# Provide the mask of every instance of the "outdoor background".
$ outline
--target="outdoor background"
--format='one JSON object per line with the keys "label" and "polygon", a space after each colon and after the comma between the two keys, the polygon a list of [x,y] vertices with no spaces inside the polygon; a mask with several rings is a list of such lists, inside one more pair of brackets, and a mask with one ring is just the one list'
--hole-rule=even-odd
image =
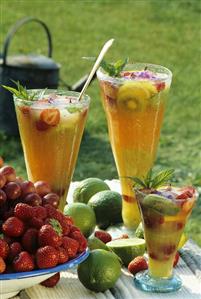
{"label": "outdoor background", "polygon": [[[200,77],[201,79],[200,66],[201,1],[197,0],[147,0],[131,1],[111,0],[83,1],[79,0],[53,1],[42,1],[0,0],[0,45],[2,45],[5,36],[11,25],[21,18],[27,16],[34,16],[39,18],[47,24],[52,34],[53,40],[53,57],[55,61],[61,64],[61,78],[71,85],[90,70],[91,63],[82,59],[83,56],[96,56],[105,41],[111,38],[115,38],[115,42],[107,55],[108,60],[112,61],[129,57],[131,62],[137,61],[154,63],[166,66],[173,72],[173,81],[168,106],[166,112],[161,136],[156,165],[164,167],[172,167],[176,169],[175,181],[182,183],[192,183],[197,186],[201,186],[201,158],[200,154],[201,132]],[[92,100],[88,119],[73,180],[79,180],[92,176],[108,179],[118,178],[108,138],[106,121],[100,100],[98,84],[95,80],[87,91]],[[44,32],[38,25],[33,23],[25,26],[17,33],[11,45],[9,54],[34,52],[46,55],[47,51],[47,44]],[[0,154],[7,162],[16,167],[19,175],[26,176],[25,168],[21,146],[18,138],[8,137],[0,130]],[[188,224],[187,231],[201,246],[201,226],[198,220],[201,213],[201,205],[199,201]]]}

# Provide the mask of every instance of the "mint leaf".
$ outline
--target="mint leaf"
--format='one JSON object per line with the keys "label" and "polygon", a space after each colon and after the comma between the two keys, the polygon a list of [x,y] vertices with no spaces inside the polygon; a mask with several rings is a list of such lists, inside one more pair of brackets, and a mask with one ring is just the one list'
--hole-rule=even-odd
{"label": "mint leaf", "polygon": [[71,113],[79,112],[83,109],[76,107],[67,107],[68,112]]}
{"label": "mint leaf", "polygon": [[9,91],[17,97],[21,99],[28,100],[32,101],[32,99],[33,101],[35,97],[37,93],[38,92],[28,93],[28,92],[26,88],[21,85],[19,81],[10,80],[16,85],[17,88],[15,88],[8,86],[2,85],[2,87]]}

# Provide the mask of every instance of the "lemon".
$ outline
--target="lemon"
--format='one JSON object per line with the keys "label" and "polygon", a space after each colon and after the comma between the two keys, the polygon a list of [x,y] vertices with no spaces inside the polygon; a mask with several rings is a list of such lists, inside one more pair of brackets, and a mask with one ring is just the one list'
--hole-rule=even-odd
{"label": "lemon", "polygon": [[80,228],[80,229],[86,238],[87,237],[94,231],[96,224],[96,219],[95,214],[92,208],[87,205],[83,203],[73,203],[69,205],[66,205],[64,209],[64,214],[72,217],[75,225]]}
{"label": "lemon", "polygon": [[180,239],[178,246],[178,250],[182,248],[187,241],[188,239],[188,237],[183,233]]}
{"label": "lemon", "polygon": [[79,183],[77,187],[75,189],[73,195],[73,201],[75,202],[79,202],[88,203],[89,199],[95,194],[98,192],[105,190],[110,190],[109,186],[103,181],[101,179],[97,178],[87,178]]}
{"label": "lemon", "polygon": [[103,292],[113,287],[117,280],[120,276],[121,272],[121,266],[117,256],[110,252],[101,249],[97,249],[90,252],[88,257],[83,263],[79,264],[77,269],[79,281],[88,289],[92,291],[99,292]]}
{"label": "lemon", "polygon": [[120,239],[108,242],[107,245],[107,247],[116,253],[121,259],[124,264],[127,265],[131,262],[130,261],[134,259],[135,257],[143,255],[145,252],[145,241],[144,239],[136,238],[130,238],[126,239]]}
{"label": "lemon", "polygon": [[89,206],[94,210],[96,217],[97,224],[99,228],[106,229],[109,225],[117,223],[122,222],[122,214],[121,216],[122,210],[122,200],[121,196],[118,192],[106,190],[104,191],[99,192],[92,196],[88,203]]}
{"label": "lemon", "polygon": [[117,100],[119,105],[125,105],[123,106],[130,110],[144,111],[146,108],[149,102],[150,97],[151,97],[156,94],[157,91],[155,87],[153,86],[151,82],[142,81],[140,82],[130,81],[132,82],[127,82],[120,87],[118,91]]}

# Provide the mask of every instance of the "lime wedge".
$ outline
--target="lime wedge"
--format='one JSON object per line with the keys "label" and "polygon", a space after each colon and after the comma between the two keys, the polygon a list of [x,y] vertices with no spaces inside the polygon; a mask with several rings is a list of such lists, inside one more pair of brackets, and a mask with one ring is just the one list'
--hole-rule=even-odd
{"label": "lime wedge", "polygon": [[120,257],[124,265],[128,265],[132,259],[136,258],[135,257],[143,255],[145,251],[145,241],[144,239],[136,238],[130,238],[128,239],[121,239],[112,241],[107,243],[107,247],[109,248]]}

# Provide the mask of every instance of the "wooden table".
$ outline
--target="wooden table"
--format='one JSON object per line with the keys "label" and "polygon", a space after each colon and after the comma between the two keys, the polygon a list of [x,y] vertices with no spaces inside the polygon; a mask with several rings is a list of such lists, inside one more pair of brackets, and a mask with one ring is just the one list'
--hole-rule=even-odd
{"label": "wooden table", "polygon": [[[162,294],[150,293],[146,293],[136,289],[133,282],[133,276],[128,272],[126,268],[123,268],[121,276],[118,280],[113,288],[103,293],[96,293],[89,291],[82,286],[77,277],[76,268],[70,271],[62,272],[60,282],[54,289],[49,289],[38,285],[21,292],[18,296],[14,297],[14,299],[201,299],[201,248],[196,245],[192,240],[189,240],[181,250],[181,258],[175,270],[176,274],[178,274],[182,280],[183,286],[178,292]],[[115,180],[111,181],[106,181],[112,190],[120,191],[119,182]],[[72,183],[68,195],[68,202],[72,202],[72,193],[77,183]]]}

